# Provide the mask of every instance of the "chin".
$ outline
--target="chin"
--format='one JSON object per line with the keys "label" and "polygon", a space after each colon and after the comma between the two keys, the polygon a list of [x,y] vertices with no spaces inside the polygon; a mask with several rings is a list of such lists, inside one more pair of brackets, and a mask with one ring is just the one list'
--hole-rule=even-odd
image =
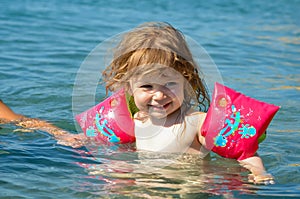
{"label": "chin", "polygon": [[177,109],[173,111],[168,113],[169,112],[153,112],[149,114],[151,117],[158,119],[165,119],[170,116],[179,112],[176,112],[180,109]]}
{"label": "chin", "polygon": [[150,116],[156,119],[163,119],[167,117],[169,115],[165,113],[150,113]]}

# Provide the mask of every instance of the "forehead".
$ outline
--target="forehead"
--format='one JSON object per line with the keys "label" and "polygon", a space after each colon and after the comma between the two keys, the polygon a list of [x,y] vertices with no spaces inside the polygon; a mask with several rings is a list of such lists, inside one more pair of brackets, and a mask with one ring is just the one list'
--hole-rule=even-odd
{"label": "forehead", "polygon": [[132,79],[135,81],[141,81],[146,82],[144,81],[151,82],[156,82],[162,80],[167,80],[165,81],[172,80],[179,80],[183,78],[183,76],[177,71],[170,67],[162,67],[156,68],[154,65],[153,68],[143,71],[138,74],[133,75]]}

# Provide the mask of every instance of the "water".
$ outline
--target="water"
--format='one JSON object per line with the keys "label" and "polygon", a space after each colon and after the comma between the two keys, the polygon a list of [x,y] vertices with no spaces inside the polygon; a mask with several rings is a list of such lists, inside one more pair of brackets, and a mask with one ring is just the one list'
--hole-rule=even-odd
{"label": "water", "polygon": [[53,1],[14,0],[0,2],[0,58],[1,62],[0,83],[1,99],[11,106],[16,111],[31,117],[37,117],[47,120],[64,129],[76,133],[72,110],[72,92],[77,70],[89,52],[103,40],[146,21],[167,21],[198,42],[207,50],[219,68],[225,84],[252,97],[282,106],[268,129],[268,137],[260,147],[259,152],[268,171],[276,177],[276,184],[267,186],[248,184],[247,173],[234,161],[215,157],[210,161],[199,161],[185,156],[182,161],[174,162],[172,157],[154,157],[145,160],[157,162],[170,161],[169,167],[157,170],[154,164],[150,169],[137,153],[126,149],[104,149],[98,159],[94,158],[86,148],[75,149],[57,144],[47,133],[39,131],[29,132],[18,131],[18,127],[8,124],[0,126],[0,198],[161,198],[300,198],[300,150],[298,138],[300,130],[299,120],[300,74],[300,31],[299,16],[300,0],[282,1],[244,1],[240,0],[230,1],[213,0],[208,2],[201,1],[124,1]]}

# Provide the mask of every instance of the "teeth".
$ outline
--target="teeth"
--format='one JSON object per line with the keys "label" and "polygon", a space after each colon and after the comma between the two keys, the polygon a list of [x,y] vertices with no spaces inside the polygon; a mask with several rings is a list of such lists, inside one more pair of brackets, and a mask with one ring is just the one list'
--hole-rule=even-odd
{"label": "teeth", "polygon": [[152,105],[152,107],[156,108],[161,109],[165,108],[168,104],[167,104],[160,106],[156,106]]}
{"label": "teeth", "polygon": [[151,107],[159,109],[164,109],[167,105],[168,107],[169,103],[167,103],[163,105],[154,105],[150,104]]}
{"label": "teeth", "polygon": [[151,105],[149,106],[152,106],[154,108],[158,108],[159,109],[165,107],[163,106]]}

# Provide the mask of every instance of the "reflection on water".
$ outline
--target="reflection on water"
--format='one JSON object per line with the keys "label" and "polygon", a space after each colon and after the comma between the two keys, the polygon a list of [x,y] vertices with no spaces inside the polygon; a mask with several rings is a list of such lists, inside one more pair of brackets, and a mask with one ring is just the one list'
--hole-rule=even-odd
{"label": "reflection on water", "polygon": [[[233,198],[233,194],[238,195],[246,194],[255,195],[256,191],[256,186],[247,182],[247,171],[236,162],[237,161],[214,157],[203,160],[196,155],[168,154],[161,154],[146,152],[135,152],[130,149],[127,153],[123,150],[113,150],[106,148],[105,150],[100,149],[101,153],[95,156],[86,157],[94,163],[83,163],[77,162],[77,164],[84,168],[87,173],[87,179],[93,179],[93,183],[84,184],[79,188],[87,191],[100,192],[113,196],[136,196],[150,198],[155,195],[158,198],[198,196],[223,196],[229,198]],[[89,151],[89,154],[95,154],[95,151]]]}
{"label": "reflection on water", "polygon": [[[86,149],[77,150],[59,145],[46,132],[34,131],[25,132],[11,125],[0,124],[0,198],[124,198],[172,198],[295,198],[300,197],[300,147],[298,139],[300,130],[300,91],[300,80],[299,0],[279,0],[270,2],[257,0],[247,1],[240,0],[228,1],[217,0],[205,1],[141,1],[88,1],[78,1],[56,0],[50,1],[16,0],[14,1],[0,1],[0,50],[0,87],[1,99],[13,107],[15,111],[23,113],[28,116],[45,119],[66,130],[77,134],[72,112],[72,92],[77,71],[84,60],[94,47],[106,39],[146,21],[167,21],[201,44],[213,59],[221,73],[225,85],[263,101],[281,106],[268,129],[268,136],[260,146],[259,151],[267,169],[276,178],[276,184],[267,186],[254,185],[247,182],[247,172],[234,161],[213,157],[210,161],[188,156],[139,153],[130,148],[102,148],[90,146]],[[100,101],[106,91],[98,90]]]}
{"label": "reflection on water", "polygon": [[300,90],[300,86],[281,86],[276,88],[272,88],[269,90],[279,90],[292,89]]}

